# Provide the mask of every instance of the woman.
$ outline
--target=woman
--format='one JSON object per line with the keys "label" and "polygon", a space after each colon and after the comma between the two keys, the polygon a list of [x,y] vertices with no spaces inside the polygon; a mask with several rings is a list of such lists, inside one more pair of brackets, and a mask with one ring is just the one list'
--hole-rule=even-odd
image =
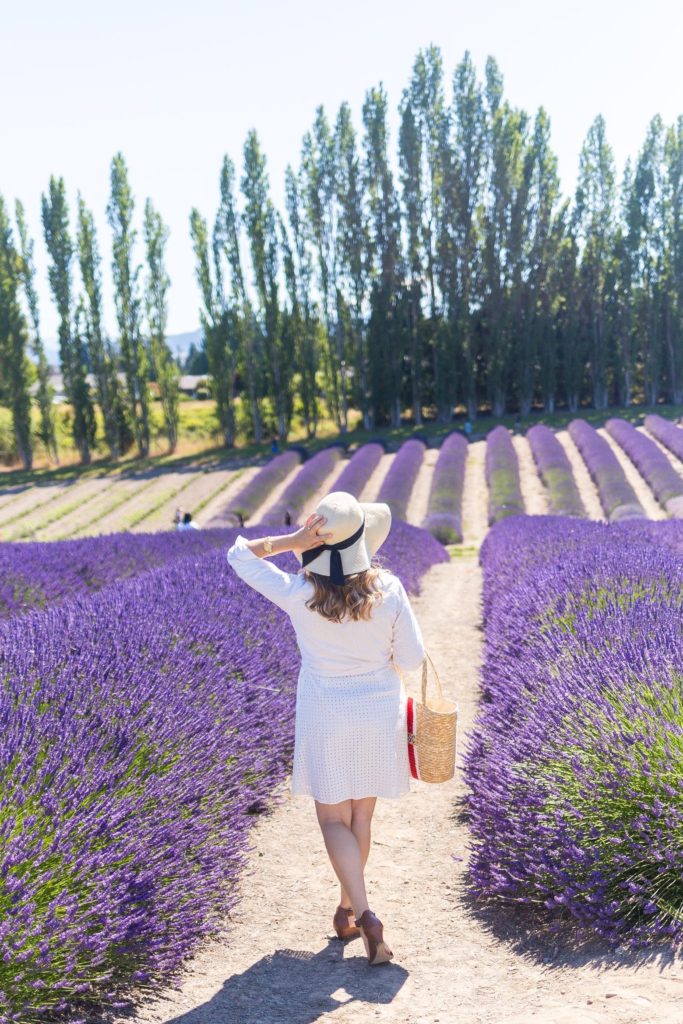
{"label": "woman", "polygon": [[[371,821],[377,797],[397,798],[409,790],[410,777],[405,718],[405,692],[396,666],[409,671],[420,667],[424,657],[423,637],[399,578],[371,562],[389,532],[392,517],[387,504],[361,503],[345,492],[333,492],[323,499],[303,527],[291,534],[248,541],[240,535],[228,553],[229,563],[243,580],[287,612],[293,625],[302,657],[297,692],[292,793],[313,797],[326,848],[341,887],[341,898],[332,922],[339,938],[362,936],[370,965],[388,961],[393,955],[383,936],[383,924],[368,906],[363,870],[370,851]],[[304,567],[298,574],[288,574],[265,560],[265,556],[278,554],[292,550]]]}

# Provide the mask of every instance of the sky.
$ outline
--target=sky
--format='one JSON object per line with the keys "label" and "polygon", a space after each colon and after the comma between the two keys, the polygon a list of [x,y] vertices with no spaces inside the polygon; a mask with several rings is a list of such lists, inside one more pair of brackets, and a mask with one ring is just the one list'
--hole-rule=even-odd
{"label": "sky", "polygon": [[396,149],[397,108],[418,50],[435,43],[442,51],[448,96],[453,71],[468,49],[481,76],[489,54],[498,60],[508,101],[533,113],[541,104],[549,112],[564,194],[574,193],[580,147],[593,119],[602,112],[618,169],[638,152],[650,118],[658,112],[669,125],[683,112],[680,42],[683,37],[683,4],[674,0],[408,0],[348,0],[334,4],[320,0],[114,0],[0,0],[2,128],[0,135],[0,192],[10,206],[20,197],[34,238],[43,333],[49,340],[56,336],[57,321],[47,285],[47,260],[40,219],[40,199],[52,174],[65,177],[73,218],[78,190],[95,213],[103,258],[106,326],[114,331],[109,268],[112,247],[106,217],[111,157],[120,149],[128,164],[140,228],[138,258],[142,259],[141,217],[145,198],[149,195],[169,226],[169,334],[192,331],[199,325],[198,297],[188,223],[194,205],[212,222],[217,204],[220,164],[227,152],[241,170],[243,144],[249,129],[256,128],[268,161],[273,198],[281,207],[285,167],[298,164],[302,136],[312,123],[317,106],[323,103],[332,121],[341,101],[349,101],[358,130],[365,91],[382,82],[393,110],[392,152]]}

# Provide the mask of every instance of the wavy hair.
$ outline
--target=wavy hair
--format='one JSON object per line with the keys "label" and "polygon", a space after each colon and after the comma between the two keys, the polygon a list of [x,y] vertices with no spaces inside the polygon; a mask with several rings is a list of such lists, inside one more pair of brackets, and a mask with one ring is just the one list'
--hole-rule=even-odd
{"label": "wavy hair", "polygon": [[310,580],[314,588],[314,595],[306,601],[306,606],[330,621],[340,623],[348,618],[354,621],[370,619],[374,607],[382,601],[382,594],[379,577],[383,567],[377,565],[373,565],[368,569],[349,577],[342,586],[332,583],[328,577],[304,570],[305,577]]}

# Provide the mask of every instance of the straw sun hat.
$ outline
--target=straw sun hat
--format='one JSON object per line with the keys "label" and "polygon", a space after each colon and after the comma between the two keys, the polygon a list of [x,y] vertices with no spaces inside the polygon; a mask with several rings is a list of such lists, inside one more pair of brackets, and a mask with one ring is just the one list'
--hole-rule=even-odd
{"label": "straw sun hat", "polygon": [[342,491],[332,492],[322,499],[315,510],[316,515],[324,516],[326,520],[320,531],[332,535],[326,544],[297,554],[298,559],[306,569],[317,574],[330,577],[332,582],[341,585],[347,576],[367,570],[371,565],[371,560],[387,537],[391,526],[391,512],[388,505],[381,503],[361,503],[351,494]]}

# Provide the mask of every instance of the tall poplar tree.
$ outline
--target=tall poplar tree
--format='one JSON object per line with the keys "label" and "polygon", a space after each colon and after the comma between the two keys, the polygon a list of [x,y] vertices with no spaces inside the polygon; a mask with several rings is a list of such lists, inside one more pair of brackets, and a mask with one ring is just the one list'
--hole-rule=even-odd
{"label": "tall poplar tree", "polygon": [[[519,406],[522,417],[529,415],[536,389],[540,385],[544,406],[547,411],[553,412],[555,404],[557,355],[552,302],[553,274],[559,240],[557,211],[560,189],[556,157],[550,146],[550,121],[545,110],[541,107],[537,113],[526,156],[530,180],[527,224],[528,250],[523,259],[527,266],[520,268],[525,280],[516,286],[524,291],[524,318],[521,324],[518,371],[519,379]],[[535,377],[536,367],[540,368],[540,382]]]}
{"label": "tall poplar tree", "polygon": [[41,335],[38,299],[35,283],[34,244],[28,233],[23,204],[17,199],[15,206],[16,220],[20,246],[20,278],[23,288],[30,319],[32,331],[30,346],[36,363],[37,377],[37,397],[40,414],[40,424],[39,437],[44,445],[49,458],[57,465],[59,460],[53,401],[53,390],[50,384],[50,369]]}
{"label": "tall poplar tree", "polygon": [[202,297],[202,307],[200,313],[213,397],[216,403],[216,411],[225,446],[232,447],[236,439],[235,396],[235,376],[237,361],[238,337],[235,313],[226,300],[220,264],[220,251],[217,243],[212,246],[206,221],[197,210],[193,208],[190,219],[190,228],[196,264],[196,275]]}
{"label": "tall poplar tree", "polygon": [[79,264],[85,297],[83,317],[83,325],[89,360],[95,380],[97,397],[102,415],[106,442],[112,458],[118,458],[122,450],[120,423],[123,412],[118,384],[115,354],[103,328],[102,317],[102,296],[101,261],[93,215],[79,194],[78,201],[78,224],[77,239]]}
{"label": "tall poplar tree", "polygon": [[342,432],[347,430],[347,402],[343,368],[345,354],[338,308],[338,214],[335,139],[322,106],[317,108],[313,129],[304,136],[302,151],[302,171],[304,178],[309,229],[318,267],[318,281],[327,336],[325,370],[327,403],[331,414]]}
{"label": "tall poplar tree", "polygon": [[27,353],[28,339],[27,326],[21,307],[19,296],[21,265],[21,256],[15,248],[11,226],[4,200],[0,195],[0,385],[6,393],[4,397],[11,410],[14,441],[17,454],[25,469],[30,470],[32,465],[31,407]]}
{"label": "tall poplar tree", "polygon": [[319,418],[318,391],[316,376],[319,355],[318,340],[318,322],[315,312],[312,290],[313,270],[311,256],[307,242],[300,182],[292,169],[288,165],[285,178],[285,200],[290,232],[283,230],[282,241],[285,277],[291,308],[291,328],[296,355],[295,360],[300,376],[299,395],[308,438],[315,437]]}
{"label": "tall poplar tree", "polygon": [[112,160],[110,175],[110,199],[107,208],[108,220],[112,231],[114,298],[119,334],[120,359],[125,377],[128,409],[139,454],[143,456],[149,455],[150,443],[148,372],[149,366],[142,335],[141,316],[141,302],[139,282],[140,265],[135,262],[135,246],[137,232],[133,226],[134,200],[128,177],[128,170],[122,154],[118,152]]}
{"label": "tall poplar tree", "polygon": [[663,229],[665,237],[662,287],[664,307],[664,337],[667,362],[670,400],[678,404],[683,402],[683,115],[667,130],[664,145],[664,170]]}
{"label": "tall poplar tree", "polygon": [[369,429],[371,424],[371,397],[369,387],[369,359],[367,335],[364,317],[369,285],[369,237],[362,168],[349,106],[344,102],[340,107],[335,126],[335,151],[338,222],[337,286],[345,306],[349,309],[352,333],[350,351],[347,358],[354,363],[353,392],[356,403],[361,412],[364,429]]}
{"label": "tall poplar tree", "polygon": [[269,386],[268,393],[276,416],[278,435],[281,440],[286,440],[292,413],[291,384],[293,368],[281,329],[278,287],[278,260],[279,244],[276,212],[269,196],[269,186],[265,160],[256,132],[250,131],[244,149],[244,170],[241,185],[245,200],[244,220],[248,238],[266,357],[265,364]]}
{"label": "tall poplar tree", "polygon": [[144,236],[148,271],[145,286],[145,305],[148,329],[149,359],[154,372],[163,408],[165,429],[171,452],[175,451],[178,439],[179,405],[179,371],[166,339],[168,312],[167,295],[170,283],[165,264],[165,253],[169,232],[161,217],[148,197],[144,211]]}
{"label": "tall poplar tree", "polygon": [[[438,257],[436,264],[448,315],[453,325],[458,347],[462,377],[462,394],[470,420],[476,419],[478,404],[476,370],[477,348],[477,319],[475,313],[480,301],[478,286],[482,275],[482,237],[480,214],[484,202],[485,176],[487,153],[487,125],[482,88],[477,78],[470,55],[467,51],[453,75],[452,102],[447,118],[441,117],[441,165],[443,169],[443,213],[437,222],[439,229]],[[447,352],[439,352],[435,342],[435,360],[436,396],[439,406],[447,411],[452,400],[452,391],[444,377],[448,375],[451,360]]]}
{"label": "tall poplar tree", "polygon": [[363,109],[365,163],[364,167],[370,226],[369,263],[372,277],[370,322],[369,327],[371,347],[371,382],[375,424],[387,418],[393,427],[400,424],[402,401],[402,380],[405,349],[405,309],[403,285],[403,271],[400,243],[400,211],[388,154],[388,100],[383,87],[379,86],[366,93]]}
{"label": "tall poplar tree", "polygon": [[74,442],[79,452],[83,464],[89,464],[91,457],[91,450],[95,442],[95,416],[87,378],[87,353],[80,337],[76,333],[73,326],[74,308],[72,289],[72,269],[74,250],[70,235],[68,206],[64,180],[51,177],[47,195],[42,195],[42,218],[45,240],[50,258],[48,276],[59,319],[59,343],[61,367],[66,395],[73,409],[72,427]]}
{"label": "tall poplar tree", "polygon": [[575,201],[577,231],[582,248],[580,266],[582,327],[589,355],[593,405],[601,411],[607,407],[609,395],[608,372],[609,333],[608,296],[609,263],[614,250],[615,175],[613,154],[606,137],[606,127],[604,119],[600,114],[590,128],[580,154],[579,178]]}
{"label": "tall poplar tree", "polygon": [[236,180],[234,163],[225,155],[220,175],[220,204],[214,228],[214,253],[218,280],[222,279],[227,273],[229,284],[229,294],[222,297],[221,302],[229,302],[231,309],[232,350],[241,367],[246,382],[253,437],[256,443],[261,443],[263,430],[261,407],[263,369],[262,362],[260,330],[254,315],[245,280],[241,254],[241,231],[242,221],[237,209],[235,194]]}

